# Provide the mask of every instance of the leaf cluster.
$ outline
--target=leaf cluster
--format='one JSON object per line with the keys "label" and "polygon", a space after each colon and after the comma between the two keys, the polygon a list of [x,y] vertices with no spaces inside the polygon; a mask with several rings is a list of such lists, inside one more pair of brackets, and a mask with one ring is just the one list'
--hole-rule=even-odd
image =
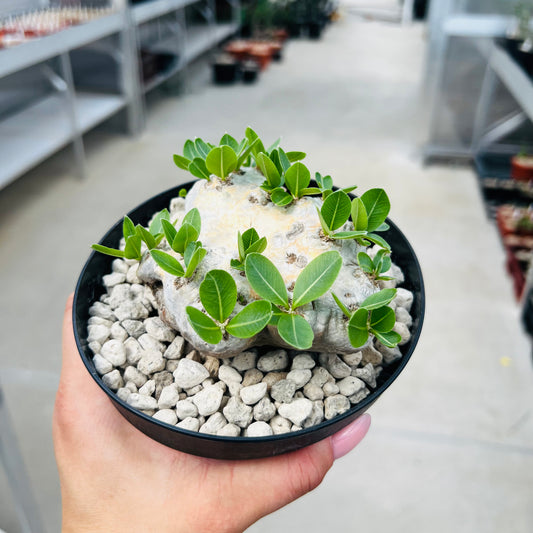
{"label": "leaf cluster", "polygon": [[295,283],[291,301],[281,273],[269,259],[258,253],[250,253],[245,259],[245,273],[252,289],[262,298],[271,304],[273,314],[269,324],[276,326],[281,338],[290,345],[298,349],[307,349],[311,347],[314,338],[314,334],[311,327],[304,317],[296,313],[296,309],[317,299],[330,289],[337,277],[342,265],[342,258],[336,250],[323,253],[314,259],[302,270]]}
{"label": "leaf cluster", "polygon": [[[384,239],[374,231],[385,231],[390,227],[384,222],[390,210],[390,202],[387,195],[383,189],[374,188],[367,191],[361,196],[350,201],[348,194],[344,190],[339,190],[327,195],[320,210],[317,210],[323,231],[331,239],[355,239],[360,245],[369,246],[372,242],[389,251],[390,247]],[[354,231],[336,231],[347,222],[351,215]]]}
{"label": "leaf cluster", "polygon": [[266,237],[260,238],[256,230],[252,227],[247,230],[242,234],[238,231],[238,247],[239,259],[232,259],[230,265],[234,268],[241,271],[244,271],[244,265],[246,257],[251,253],[261,253],[266,249],[267,243]]}
{"label": "leaf cluster", "polygon": [[248,136],[240,142],[227,133],[222,136],[219,142],[218,146],[204,141],[200,138],[196,138],[194,141],[189,139],[185,142],[183,150],[183,155],[174,154],[173,158],[174,162],[178,167],[188,171],[196,177],[202,179],[210,180],[211,175],[215,175],[225,181],[231,173],[238,169],[248,160],[253,149],[261,141],[258,139],[252,139]]}
{"label": "leaf cluster", "polygon": [[175,276],[189,278],[193,275],[197,267],[207,253],[198,239],[201,229],[201,219],[200,214],[197,208],[192,208],[185,216],[179,229],[176,229],[169,219],[163,219],[161,222],[163,233],[171,249],[182,257],[185,267],[172,255],[158,249],[151,249],[150,253],[155,262],[165,271]]}
{"label": "leaf cluster", "polygon": [[124,250],[116,249],[93,243],[92,248],[101,253],[115,257],[139,260],[142,258],[142,242],[144,242],[149,250],[156,248],[164,237],[162,229],[162,223],[164,220],[168,221],[170,217],[169,213],[167,209],[163,209],[154,216],[148,228],[143,227],[139,224],[135,225],[131,219],[126,215],[123,219],[122,229],[125,246]]}
{"label": "leaf cluster", "polygon": [[229,318],[235,307],[238,297],[236,284],[232,276],[224,270],[211,270],[206,275],[199,288],[200,301],[205,309],[205,313],[194,307],[187,305],[186,310],[189,321],[194,330],[202,339],[210,344],[216,344],[221,341],[225,333],[244,339],[252,337],[261,331],[270,321],[272,314],[271,304],[264,300],[259,300],[251,302],[240,311],[230,321]]}
{"label": "leaf cluster", "polygon": [[395,278],[383,275],[383,273],[388,272],[391,267],[391,259],[388,251],[384,249],[380,249],[375,255],[374,259],[364,252],[359,252],[357,257],[358,263],[361,269],[372,276],[376,280],[391,280]]}
{"label": "leaf cluster", "polygon": [[396,321],[394,310],[387,305],[393,300],[396,295],[396,289],[383,289],[364,300],[356,311],[352,313],[347,308],[336,295],[332,293],[333,298],[341,310],[349,318],[348,327],[348,334],[350,342],[354,348],[358,348],[364,345],[367,341],[370,334],[374,335],[380,342],[386,346],[391,348],[397,345],[401,341],[401,336],[396,332],[392,331]]}

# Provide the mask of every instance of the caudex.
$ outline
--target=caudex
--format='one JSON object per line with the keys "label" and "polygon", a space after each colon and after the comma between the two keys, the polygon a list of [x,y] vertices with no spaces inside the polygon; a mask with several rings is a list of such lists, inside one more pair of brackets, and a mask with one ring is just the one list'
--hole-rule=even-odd
{"label": "caudex", "polygon": [[[299,151],[283,151],[278,140],[267,148],[252,128],[247,128],[244,137],[240,142],[226,132],[216,146],[199,138],[185,141],[182,155],[176,153],[173,158],[176,165],[200,179],[231,183],[232,175],[247,167],[256,167],[265,178],[260,187],[267,192],[270,201],[283,209],[306,196],[321,197],[316,210],[324,239],[332,241],[350,239],[365,247],[376,245],[379,249],[372,257],[365,252],[359,252],[356,259],[360,269],[375,281],[393,279],[386,275],[391,266],[391,247],[379,233],[389,228],[385,221],[390,209],[390,202],[384,189],[374,188],[353,199],[347,194],[357,187],[334,190],[332,177],[315,173],[316,186],[311,185],[311,172],[302,162],[306,154]],[[290,294],[282,275],[274,263],[263,254],[268,245],[266,237],[261,237],[254,227],[238,231],[235,242],[235,257],[231,262],[231,268],[241,272],[258,298],[234,313],[239,297],[235,280],[228,271],[219,269],[208,270],[199,286],[199,297],[203,310],[190,306],[186,307],[187,318],[194,331],[207,343],[215,345],[229,335],[243,339],[254,337],[269,326],[275,328],[283,341],[297,349],[304,350],[311,348],[314,336],[311,326],[299,312],[304,305],[311,304],[331,290],[344,261],[337,250],[323,252],[308,263],[298,276]],[[135,225],[126,215],[123,222],[124,245],[118,250],[94,244],[95,251],[117,257],[140,260],[148,253],[161,269],[175,277],[192,278],[208,251],[202,245],[200,238],[202,222],[199,210],[194,207],[184,216],[178,228],[166,209],[155,214],[149,226]],[[400,335],[394,331],[395,313],[389,305],[396,295],[396,289],[386,288],[373,294],[362,302],[357,309],[349,309],[335,293],[330,294],[345,317],[347,337],[354,348],[363,347],[372,334],[386,347],[394,347],[401,341]],[[349,221],[348,231],[343,229]]]}

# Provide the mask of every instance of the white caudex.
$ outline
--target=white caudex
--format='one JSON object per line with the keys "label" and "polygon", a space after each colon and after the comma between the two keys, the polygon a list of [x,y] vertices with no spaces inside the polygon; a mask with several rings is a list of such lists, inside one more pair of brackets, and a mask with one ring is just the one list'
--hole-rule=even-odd
{"label": "white caudex", "polygon": [[[253,346],[266,345],[289,347],[280,337],[275,327],[270,326],[250,339],[242,339],[228,335],[217,344],[210,344],[204,341],[191,326],[185,310],[187,306],[203,309],[198,297],[200,284],[209,270],[221,269],[230,273],[235,281],[239,297],[234,313],[242,309],[246,304],[258,298],[243,273],[231,267],[231,260],[237,258],[237,235],[252,227],[268,241],[263,254],[272,261],[282,275],[290,295],[296,279],[306,265],[323,252],[335,250],[341,254],[343,265],[332,288],[349,309],[355,309],[369,296],[379,291],[379,285],[357,265],[357,253],[365,249],[354,240],[332,240],[324,237],[317,211],[323,201],[318,197],[303,197],[287,207],[277,206],[268,200],[268,193],[259,188],[265,177],[255,169],[248,169],[242,174],[233,174],[226,183],[218,179],[200,180],[192,187],[185,199],[179,198],[172,201],[170,219],[178,228],[186,213],[196,207],[201,215],[201,233],[199,239],[207,253],[191,278],[179,278],[165,271],[147,254],[141,262],[138,273],[141,280],[153,287],[159,306],[161,318],[184,337],[197,351],[220,357],[231,357]],[[346,320],[329,292],[312,302],[301,307],[301,313],[311,326],[314,334],[313,350],[348,354],[354,351],[346,332]],[[349,221],[345,226],[346,232],[354,228]],[[167,250],[169,254],[179,255]]]}

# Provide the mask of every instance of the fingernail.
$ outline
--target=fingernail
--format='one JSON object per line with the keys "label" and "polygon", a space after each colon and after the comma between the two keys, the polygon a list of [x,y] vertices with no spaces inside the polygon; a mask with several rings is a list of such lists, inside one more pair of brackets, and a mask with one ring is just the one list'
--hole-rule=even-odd
{"label": "fingernail", "polygon": [[334,460],[341,458],[354,448],[365,436],[370,426],[371,418],[369,414],[364,414],[353,422],[332,436],[331,439]]}

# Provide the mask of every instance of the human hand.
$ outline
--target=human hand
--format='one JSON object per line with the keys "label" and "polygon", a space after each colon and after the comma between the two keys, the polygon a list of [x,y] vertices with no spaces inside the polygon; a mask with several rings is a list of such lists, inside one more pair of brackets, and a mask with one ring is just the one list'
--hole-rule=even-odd
{"label": "human hand", "polygon": [[72,332],[72,296],[68,299],[63,324],[63,357],[61,377],[54,410],[53,433],[56,458],[60,477],[63,511],[63,533],[77,532],[180,533],[234,533],[243,531],[260,518],[278,509],[317,487],[335,460],[348,452],[362,440],[370,425],[370,416],[364,415],[338,433],[315,444],[297,451],[271,458],[241,461],[225,461],[198,457],[167,448],[141,433],[122,417],[87,372],[79,355]]}

